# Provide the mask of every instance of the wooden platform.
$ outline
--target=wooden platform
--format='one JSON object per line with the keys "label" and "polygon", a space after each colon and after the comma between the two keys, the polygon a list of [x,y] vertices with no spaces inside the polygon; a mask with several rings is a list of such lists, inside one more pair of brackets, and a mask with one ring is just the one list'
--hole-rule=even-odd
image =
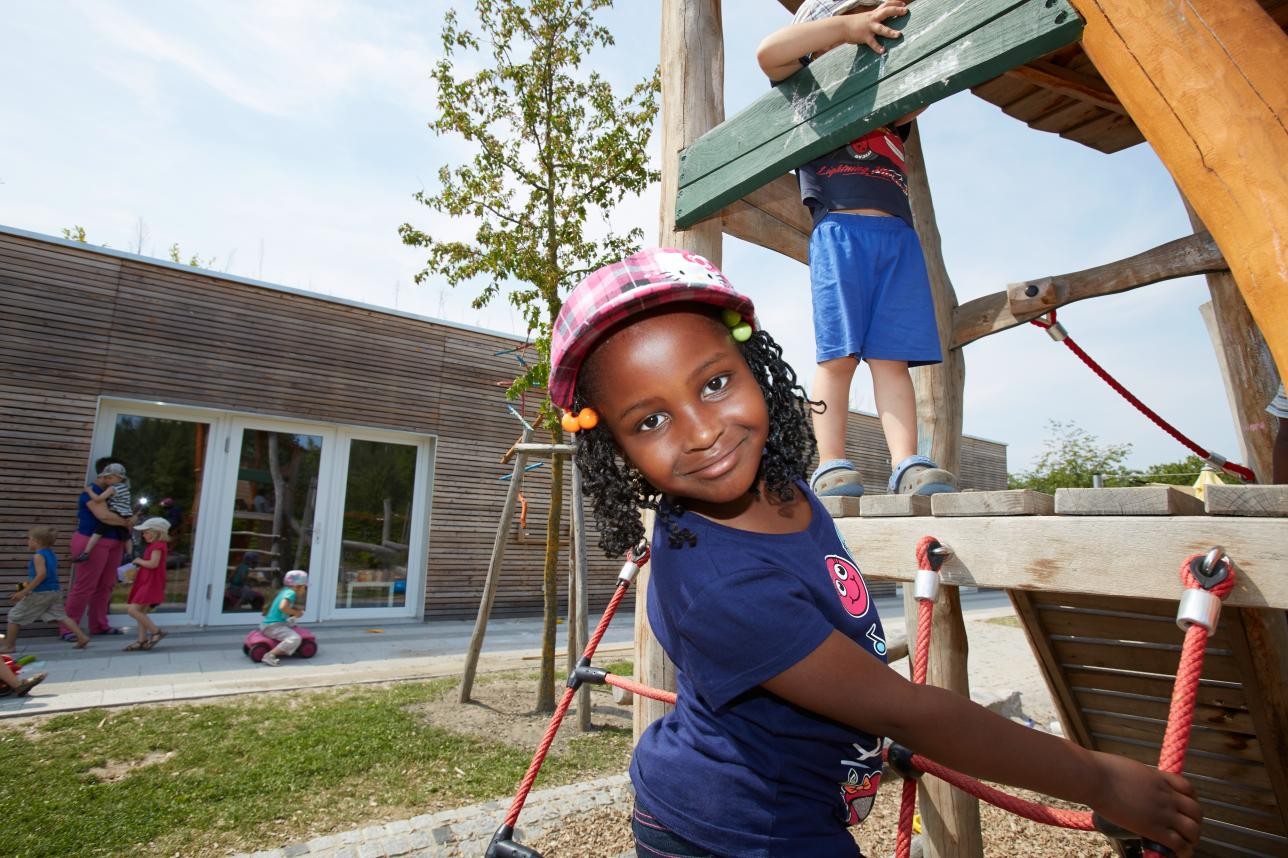
{"label": "wooden platform", "polygon": [[1238,581],[1206,653],[1186,767],[1206,812],[1200,856],[1288,856],[1288,567],[1288,487],[1221,486],[1201,501],[1177,488],[1060,490],[1054,498],[1030,492],[984,492],[934,496],[930,515],[891,514],[892,498],[874,515],[842,516],[836,522],[866,577],[909,581],[915,573],[914,545],[922,535],[933,535],[954,550],[941,572],[944,583],[1007,588],[1056,703],[1066,734],[1083,745],[1156,765],[1183,636],[1175,621],[1180,565],[1187,556],[1221,544],[1238,566]]}

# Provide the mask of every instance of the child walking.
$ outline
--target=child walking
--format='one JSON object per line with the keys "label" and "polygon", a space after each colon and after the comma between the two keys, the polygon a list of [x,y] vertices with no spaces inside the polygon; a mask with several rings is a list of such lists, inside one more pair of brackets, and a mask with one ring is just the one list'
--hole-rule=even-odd
{"label": "child walking", "polygon": [[265,615],[260,628],[266,636],[279,642],[272,650],[263,656],[261,663],[270,666],[279,666],[281,657],[293,654],[302,642],[302,637],[293,627],[294,621],[305,612],[298,604],[306,595],[308,583],[308,573],[301,570],[287,571],[283,578],[283,587],[274,598]]}
{"label": "child walking", "polygon": [[145,544],[142,555],[128,564],[135,568],[134,579],[127,600],[127,613],[137,623],[138,639],[125,647],[126,651],[150,650],[166,636],[167,632],[150,619],[149,614],[165,601],[166,572],[168,556],[169,521],[160,517],[151,517],[135,527],[141,534]]}
{"label": "child walking", "polygon": [[27,548],[32,554],[28,561],[27,581],[10,596],[15,605],[9,612],[5,638],[0,645],[0,653],[13,653],[22,625],[43,621],[57,622],[76,641],[75,648],[83,650],[89,643],[89,637],[65,612],[58,574],[58,563],[53,547],[57,537],[56,531],[49,527],[33,527],[27,533]]}
{"label": "child walking", "polygon": [[[132,496],[125,467],[118,463],[108,463],[98,475],[107,485],[102,491],[93,483],[87,484],[84,489],[90,496],[88,503],[91,508],[99,504],[124,519],[133,517]],[[82,551],[70,559],[74,563],[83,563],[89,559],[94,548],[104,535],[110,535],[121,530],[115,526],[106,524],[100,521]]]}
{"label": "child walking", "polygon": [[1198,836],[1200,811],[1186,780],[1013,723],[950,691],[911,683],[886,666],[883,629],[859,570],[827,513],[802,478],[815,450],[808,415],[822,404],[809,402],[774,340],[756,325],[753,305],[706,259],[683,251],[651,249],[600,269],[581,282],[567,298],[552,331],[549,389],[552,401],[578,419],[575,453],[608,555],[617,556],[642,542],[639,508],[656,509],[647,609],[652,631],[677,667],[678,704],[642,734],[629,770],[636,794],[633,828],[640,856],[859,856],[848,828],[868,815],[881,777],[882,736],[963,772],[1089,805],[1108,819],[1189,857]]}
{"label": "child walking", "polygon": [[[830,407],[813,415],[820,462],[810,481],[818,495],[861,496],[864,489],[857,466],[846,456],[845,439],[851,382],[860,361],[869,363],[876,406],[891,457],[888,492],[924,495],[957,490],[956,476],[918,453],[916,400],[909,367],[942,362],[942,356],[931,289],[910,206],[903,145],[915,113],[903,117],[797,169],[802,199],[813,215],[809,254],[817,365],[811,393]],[[842,0],[807,0],[799,7],[792,24],[763,39],[756,56],[762,69],[774,84],[782,81],[825,52],[842,44],[866,44],[876,53],[884,52],[876,38],[900,36],[884,21],[907,14],[904,0],[888,0],[872,11],[855,11],[876,4]]]}

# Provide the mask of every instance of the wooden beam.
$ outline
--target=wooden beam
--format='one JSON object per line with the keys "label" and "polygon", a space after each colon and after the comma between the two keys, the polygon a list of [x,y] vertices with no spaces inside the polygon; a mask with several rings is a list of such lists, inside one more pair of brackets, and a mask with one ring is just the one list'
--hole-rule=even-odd
{"label": "wooden beam", "polygon": [[1203,233],[1178,239],[1132,257],[1081,271],[1012,284],[1007,290],[972,300],[958,307],[953,316],[951,346],[956,349],[984,336],[1017,326],[1067,304],[1093,297],[1118,293],[1174,278],[1226,270],[1226,261],[1210,235]]}
{"label": "wooden beam", "polygon": [[722,210],[720,221],[723,232],[748,242],[783,254],[804,264],[808,264],[808,248],[812,219],[807,209],[801,201],[798,184],[794,175],[784,175],[764,186],[751,191],[747,196]]}
{"label": "wooden beam", "polygon": [[[659,210],[659,246],[691,250],[704,256],[718,267],[722,261],[722,234],[719,222],[712,222],[682,231],[677,230],[672,216],[679,179],[679,152],[723,120],[724,50],[720,0],[663,0],[661,33],[662,177]],[[640,681],[655,688],[674,691],[676,687],[675,667],[654,638],[647,620],[648,565],[644,566],[636,581],[635,644],[635,672]],[[647,726],[662,716],[672,707],[645,697],[633,709],[633,731],[636,742]],[[652,515],[645,517],[646,533],[652,534]]]}
{"label": "wooden beam", "polygon": [[1188,556],[1222,545],[1238,567],[1237,583],[1226,603],[1231,606],[1288,608],[1288,576],[1284,569],[1284,519],[1193,516],[1017,516],[990,518],[838,518],[835,523],[866,577],[911,582],[915,577],[915,542],[931,533],[954,551],[940,573],[945,584],[1173,600],[1180,599],[1179,565]]}
{"label": "wooden beam", "polygon": [[[1206,278],[1211,301],[1199,308],[1214,348],[1229,403],[1239,447],[1240,461],[1252,468],[1262,482],[1273,478],[1274,425],[1264,407],[1274,396],[1278,380],[1273,359],[1265,340],[1253,319],[1230,271],[1207,273]],[[1206,230],[1193,208],[1182,196],[1188,216],[1196,232]]]}
{"label": "wooden beam", "polygon": [[805,0],[778,0],[785,8],[789,12],[793,14],[797,11],[804,1]]}
{"label": "wooden beam", "polygon": [[1065,0],[917,0],[907,15],[885,22],[904,33],[899,40],[882,39],[889,49],[878,56],[865,45],[840,45],[785,81],[688,148],[683,155],[674,220],[683,228],[709,218],[753,189],[806,162],[834,150],[870,130],[949,95],[994,78],[1006,70],[1035,59],[1078,38],[1082,22]]}
{"label": "wooden beam", "polygon": [[1097,106],[1121,115],[1127,115],[1127,111],[1108,87],[1102,81],[1044,60],[1038,60],[1006,72],[1004,76],[1024,81],[1089,104]]}
{"label": "wooden beam", "polygon": [[[944,360],[941,364],[918,367],[912,373],[916,402],[918,448],[948,470],[959,474],[963,416],[964,354],[947,346],[957,298],[943,258],[939,231],[919,131],[915,122],[905,146],[909,198],[928,273]],[[940,858],[981,858],[983,852],[978,800],[936,779],[923,779],[919,784],[921,812],[930,847],[929,853]],[[928,682],[969,697],[968,647],[957,587],[942,587],[933,609],[934,636],[930,646]],[[905,588],[905,615],[908,629],[916,629],[917,606],[909,588]]]}
{"label": "wooden beam", "polygon": [[1081,44],[1106,82],[1113,89],[1224,253],[1239,289],[1276,360],[1281,376],[1288,375],[1288,242],[1288,79],[1288,37],[1255,0],[1137,0],[1128,4],[1111,0],[1071,0],[1086,22]]}

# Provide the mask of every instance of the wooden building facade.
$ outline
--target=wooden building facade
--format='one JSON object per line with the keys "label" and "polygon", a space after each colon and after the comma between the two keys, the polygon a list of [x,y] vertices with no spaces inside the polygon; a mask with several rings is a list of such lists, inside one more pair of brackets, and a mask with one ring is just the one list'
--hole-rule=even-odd
{"label": "wooden building facade", "polygon": [[[287,568],[311,571],[307,621],[469,618],[476,614],[511,468],[500,460],[522,428],[507,410],[503,389],[518,368],[513,337],[0,227],[0,474],[0,586],[7,590],[25,574],[27,527],[56,526],[63,587],[68,587],[67,544],[75,525],[76,500],[98,457],[115,454],[127,466],[132,494],[146,514],[167,516],[175,522],[167,597],[158,618],[163,624],[208,625],[250,623]],[[545,517],[549,501],[547,469],[530,471],[523,485],[526,519],[512,527],[492,616],[539,614]],[[1007,451],[997,442],[967,438],[961,477],[968,488],[1004,488]],[[868,489],[883,492],[882,441],[876,417],[853,414],[850,442],[872,462]],[[607,603],[619,565],[592,554],[588,593],[592,610]]]}

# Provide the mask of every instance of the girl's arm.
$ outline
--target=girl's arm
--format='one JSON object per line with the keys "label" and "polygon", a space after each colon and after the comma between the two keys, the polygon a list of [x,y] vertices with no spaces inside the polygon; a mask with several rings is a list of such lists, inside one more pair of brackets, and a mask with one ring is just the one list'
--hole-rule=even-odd
{"label": "girl's arm", "polygon": [[289,598],[283,597],[279,603],[279,610],[287,616],[298,617],[303,614],[303,610],[295,606]]}
{"label": "girl's arm", "polygon": [[1201,813],[1190,784],[1178,775],[1162,773],[1126,758],[1090,751],[1071,742],[1013,722],[945,689],[911,683],[835,630],[813,653],[763,685],[773,694],[816,713],[876,735],[887,736],[930,759],[983,780],[1000,782],[1087,805],[1114,823],[1171,848],[1181,858],[1190,855],[1198,837]]}
{"label": "girl's arm", "polygon": [[789,77],[801,68],[801,58],[821,53],[843,44],[866,44],[877,54],[883,53],[884,49],[877,40],[877,36],[898,38],[900,33],[882,22],[889,18],[906,14],[905,0],[887,0],[881,6],[869,12],[841,15],[815,21],[789,25],[767,36],[757,48],[757,61],[770,80],[776,83]]}
{"label": "girl's arm", "polygon": [[162,552],[159,550],[152,550],[150,545],[144,552],[144,556],[133,561],[133,565],[139,568],[150,569],[156,568],[160,565]]}

